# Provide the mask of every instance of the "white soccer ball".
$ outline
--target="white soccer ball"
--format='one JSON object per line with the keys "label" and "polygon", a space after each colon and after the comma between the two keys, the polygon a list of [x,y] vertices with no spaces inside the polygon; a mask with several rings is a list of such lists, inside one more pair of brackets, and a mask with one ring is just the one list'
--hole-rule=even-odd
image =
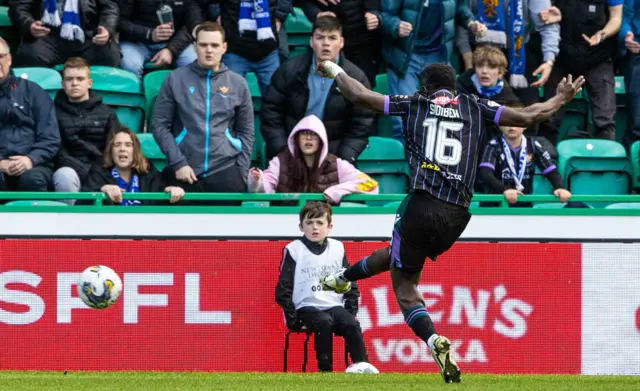
{"label": "white soccer ball", "polygon": [[92,266],[84,270],[80,276],[77,288],[79,296],[86,305],[95,309],[104,309],[109,307],[116,302],[122,291],[122,281],[116,272],[110,268],[101,265]]}
{"label": "white soccer ball", "polygon": [[345,372],[348,373],[364,373],[377,374],[380,372],[373,365],[367,362],[357,362],[359,363],[354,363],[347,368]]}

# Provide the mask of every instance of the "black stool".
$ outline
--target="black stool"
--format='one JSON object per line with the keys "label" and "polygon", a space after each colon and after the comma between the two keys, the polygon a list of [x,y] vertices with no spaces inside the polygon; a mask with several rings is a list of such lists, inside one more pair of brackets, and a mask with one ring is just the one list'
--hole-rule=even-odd
{"label": "black stool", "polygon": [[[308,343],[310,338],[313,333],[309,329],[299,330],[294,330],[288,329],[285,335],[285,339],[283,359],[283,371],[284,373],[288,372],[288,360],[289,338],[291,333],[299,334],[301,333],[305,333],[305,338],[303,354],[303,361],[302,372],[306,374],[306,369],[308,361]],[[345,367],[349,366],[348,354],[348,350],[347,345],[345,340],[345,351],[344,353]]]}

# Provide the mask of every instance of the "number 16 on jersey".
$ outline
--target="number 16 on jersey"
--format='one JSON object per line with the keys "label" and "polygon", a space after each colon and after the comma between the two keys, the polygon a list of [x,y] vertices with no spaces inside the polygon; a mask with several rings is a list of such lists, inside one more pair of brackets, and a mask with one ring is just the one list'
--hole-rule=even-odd
{"label": "number 16 on jersey", "polygon": [[[425,157],[431,161],[439,165],[456,166],[460,163],[462,155],[462,143],[459,141],[460,137],[459,132],[461,132],[464,126],[463,122],[444,121],[434,118],[426,118],[423,123],[426,140]],[[449,132],[453,133],[455,137],[449,137]]]}

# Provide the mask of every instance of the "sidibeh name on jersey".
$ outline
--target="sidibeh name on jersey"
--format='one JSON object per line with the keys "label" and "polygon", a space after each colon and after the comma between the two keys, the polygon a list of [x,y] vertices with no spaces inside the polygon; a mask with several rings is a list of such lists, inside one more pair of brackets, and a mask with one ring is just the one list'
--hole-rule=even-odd
{"label": "sidibeh name on jersey", "polygon": [[458,108],[444,107],[434,104],[430,104],[430,116],[443,117],[455,119],[460,119]]}

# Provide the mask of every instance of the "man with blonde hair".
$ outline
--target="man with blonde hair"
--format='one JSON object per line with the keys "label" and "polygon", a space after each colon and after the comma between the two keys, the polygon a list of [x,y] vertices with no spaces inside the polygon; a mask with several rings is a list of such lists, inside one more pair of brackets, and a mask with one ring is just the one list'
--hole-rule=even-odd
{"label": "man with blonde hair", "polygon": [[[92,83],[89,65],[83,58],[73,57],[64,62],[62,88],[55,97],[55,109],[61,136],[61,148],[54,161],[56,170],[53,175],[53,183],[56,192],[80,192],[82,182],[86,179],[91,164],[102,159],[104,148],[109,132],[116,129],[119,124],[115,111],[110,107],[102,102],[102,98],[91,90]],[[74,204],[76,200],[65,200],[70,204]]]}

